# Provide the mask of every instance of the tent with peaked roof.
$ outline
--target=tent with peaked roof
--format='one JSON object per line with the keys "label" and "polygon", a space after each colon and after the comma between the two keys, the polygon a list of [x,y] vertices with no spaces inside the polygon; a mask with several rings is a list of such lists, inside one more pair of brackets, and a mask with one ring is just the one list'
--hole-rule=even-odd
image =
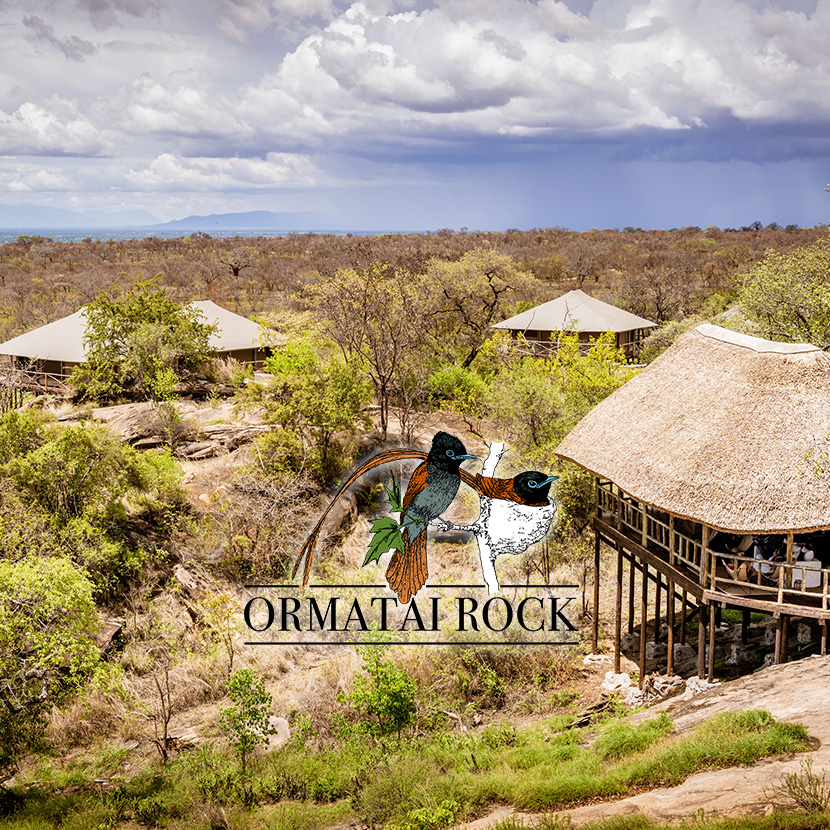
{"label": "tent with peaked roof", "polygon": [[[84,308],[74,313],[16,337],[0,345],[0,355],[9,356],[17,366],[31,367],[35,372],[61,380],[68,378],[76,366],[86,359],[84,340],[86,325]],[[210,345],[220,355],[260,369],[269,351],[261,345],[261,327],[251,320],[230,311],[210,301],[197,301],[189,304],[201,312],[206,322],[218,327],[210,339]]]}
{"label": "tent with peaked roof", "polygon": [[558,447],[555,453],[612,482],[637,501],[677,516],[734,533],[797,533],[830,528],[830,477],[827,472],[828,432],[830,428],[830,355],[813,345],[776,342],[740,334],[706,323],[678,339],[665,353],[589,412]]}
{"label": "tent with peaked roof", "polygon": [[615,333],[617,346],[629,357],[636,355],[643,338],[649,329],[656,327],[655,323],[592,297],[584,292],[577,289],[519,314],[492,327],[511,331],[515,335],[521,334],[530,342],[555,344],[559,332],[579,332],[580,341],[588,343],[604,332],[611,331]]}

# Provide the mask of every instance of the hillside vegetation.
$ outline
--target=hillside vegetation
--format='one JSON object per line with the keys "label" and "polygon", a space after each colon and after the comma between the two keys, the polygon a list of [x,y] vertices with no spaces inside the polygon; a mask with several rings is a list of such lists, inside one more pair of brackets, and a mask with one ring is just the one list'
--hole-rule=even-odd
{"label": "hillside vegetation", "polygon": [[[322,827],[346,821],[389,828],[443,828],[501,802],[541,811],[682,780],[694,771],[807,748],[805,732],[755,711],[708,724],[693,736],[675,736],[665,717],[634,728],[619,719],[617,702],[587,730],[570,727],[577,712],[596,701],[596,687],[583,676],[582,649],[469,647],[390,648],[369,638],[360,648],[244,647],[243,583],[286,579],[325,493],[359,457],[385,444],[408,445],[446,428],[472,446],[503,439],[511,450],[501,476],[532,467],[558,474],[556,534],[506,567],[511,576],[582,583],[592,544],[584,532],[593,509],[590,479],[558,461],[553,450],[581,416],[636,372],[606,337],[587,353],[568,336],[548,360],[527,357],[489,329],[497,321],[576,286],[665,325],[650,339],[648,360],[699,320],[727,320],[749,332],[819,341],[828,327],[819,280],[770,279],[794,261],[799,274],[828,267],[824,228],[572,232],[561,229],[368,237],[315,236],[220,240],[199,234],[177,240],[58,243],[31,236],[0,247],[0,339],[51,321],[90,303],[106,317],[130,311],[134,324],[120,362],[105,348],[76,377],[74,394],[32,399],[0,420],[0,827]],[[203,323],[181,312],[179,303],[205,298],[268,323],[282,334],[262,374],[210,358]],[[369,533],[366,516],[383,512],[376,482],[358,489],[356,509],[340,517],[343,544],[323,550],[314,567],[326,578],[359,581]],[[435,572],[451,581],[469,571],[471,545],[443,541],[430,548]],[[799,313],[790,319],[776,298],[800,284]],[[201,398],[179,399],[179,381],[200,379]]]}

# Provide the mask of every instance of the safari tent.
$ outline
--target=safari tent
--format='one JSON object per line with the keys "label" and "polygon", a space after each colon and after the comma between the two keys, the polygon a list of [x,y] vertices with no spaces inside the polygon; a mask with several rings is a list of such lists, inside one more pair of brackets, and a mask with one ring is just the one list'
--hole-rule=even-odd
{"label": "safari tent", "polygon": [[621,349],[628,358],[636,357],[640,350],[643,339],[657,324],[590,296],[581,290],[572,290],[557,298],[530,309],[493,326],[495,328],[509,331],[516,337],[521,334],[535,352],[543,353],[556,348],[558,337],[563,332],[578,332],[580,341],[587,346],[604,332],[614,332],[617,347]]}
{"label": "safari tent", "polygon": [[[0,356],[10,357],[14,366],[27,369],[45,381],[62,382],[71,375],[75,367],[86,359],[84,339],[86,325],[84,308],[63,318],[25,333],[0,345]],[[236,359],[241,363],[261,368],[269,350],[261,345],[261,327],[251,320],[230,311],[210,301],[197,301],[189,304],[201,312],[206,322],[217,325],[217,331],[212,335],[210,343],[220,356]]]}

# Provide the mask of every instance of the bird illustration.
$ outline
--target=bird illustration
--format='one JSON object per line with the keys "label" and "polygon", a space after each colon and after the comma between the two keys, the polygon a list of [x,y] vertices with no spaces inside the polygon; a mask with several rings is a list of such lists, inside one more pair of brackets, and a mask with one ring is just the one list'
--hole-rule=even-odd
{"label": "bird illustration", "polygon": [[461,481],[460,466],[464,461],[476,457],[467,453],[462,442],[456,437],[444,432],[437,432],[425,462],[418,466],[411,476],[402,504],[401,531],[404,541],[404,551],[396,550],[389,563],[386,574],[389,586],[398,596],[401,602],[406,603],[425,584],[428,574],[427,551],[427,528],[430,522],[438,518],[449,506],[457,494]]}
{"label": "bird illustration", "polygon": [[[556,512],[555,502],[549,498],[550,485],[559,478],[537,471],[526,471],[508,480],[480,474],[473,475],[461,470],[461,480],[479,493],[480,515],[472,525],[458,526],[445,522],[439,523],[443,529],[471,532],[475,535],[479,549],[483,577],[490,594],[498,593],[499,584],[494,561],[501,555],[517,555],[523,553],[533,544],[547,535]],[[504,451],[504,443],[494,443],[484,467],[484,472],[493,472]]]}
{"label": "bird illustration", "polygon": [[427,576],[426,532],[429,522],[439,517],[454,499],[460,484],[460,464],[475,456],[468,454],[460,439],[440,430],[433,438],[429,453],[406,449],[396,449],[385,451],[364,462],[341,487],[301,548],[292,572],[292,579],[296,574],[304,557],[306,559],[302,587],[307,587],[314,550],[327,514],[342,493],[362,475],[383,464],[403,460],[418,459],[423,462],[413,471],[401,507],[401,535],[405,549],[395,551],[388,565],[386,575],[389,586],[405,604],[425,583]]}

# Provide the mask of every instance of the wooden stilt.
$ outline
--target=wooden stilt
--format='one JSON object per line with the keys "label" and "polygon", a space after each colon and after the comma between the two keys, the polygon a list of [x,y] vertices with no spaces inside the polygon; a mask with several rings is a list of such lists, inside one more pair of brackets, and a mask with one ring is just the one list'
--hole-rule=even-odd
{"label": "wooden stilt", "polygon": [[782,633],[783,625],[783,619],[782,615],[779,615],[776,621],[776,635],[775,642],[774,661],[775,665],[780,664],[781,660]]}
{"label": "wooden stilt", "polygon": [[826,656],[827,652],[827,620],[822,621],[821,640],[821,650],[820,652],[821,656]]}
{"label": "wooden stilt", "polygon": [[705,656],[706,634],[704,620],[703,605],[700,605],[698,616],[698,658],[697,662],[698,672],[698,677],[702,680],[705,676]]}
{"label": "wooden stilt", "polygon": [[747,634],[751,619],[751,613],[749,609],[742,609],[741,634],[741,645],[747,645]]}
{"label": "wooden stilt", "polygon": [[660,642],[661,615],[661,603],[662,583],[660,571],[656,571],[655,603],[654,642]]}
{"label": "wooden stilt", "polygon": [[674,582],[668,579],[667,588],[667,675],[672,676],[674,667],[673,662],[674,640],[675,604],[675,593]]}
{"label": "wooden stilt", "polygon": [[623,562],[622,546],[617,544],[616,594],[614,632],[614,672],[618,674],[621,672],[621,652],[620,648],[622,615]]}
{"label": "wooden stilt", "polygon": [[781,659],[782,663],[788,663],[789,639],[789,617],[783,614],[782,636]]}
{"label": "wooden stilt", "polygon": [[648,598],[648,565],[643,561],[642,570],[641,611],[640,642],[639,663],[639,688],[643,690],[645,679],[646,648],[647,634]]}
{"label": "wooden stilt", "polygon": [[634,628],[635,593],[635,571],[634,556],[629,557],[629,566],[628,615],[628,624],[627,628],[628,634],[633,634]]}
{"label": "wooden stilt", "polygon": [[682,595],[680,631],[679,639],[681,644],[685,644],[686,638],[687,605],[687,590],[683,588]]}
{"label": "wooden stilt", "polygon": [[592,645],[592,650],[595,655],[599,652],[598,645],[599,615],[599,580],[600,558],[600,538],[599,533],[595,531],[594,560],[593,610]]}
{"label": "wooden stilt", "polygon": [[716,604],[710,604],[709,623],[709,650],[708,663],[707,678],[710,683],[714,677],[715,649],[715,639],[717,626],[716,623]]}

